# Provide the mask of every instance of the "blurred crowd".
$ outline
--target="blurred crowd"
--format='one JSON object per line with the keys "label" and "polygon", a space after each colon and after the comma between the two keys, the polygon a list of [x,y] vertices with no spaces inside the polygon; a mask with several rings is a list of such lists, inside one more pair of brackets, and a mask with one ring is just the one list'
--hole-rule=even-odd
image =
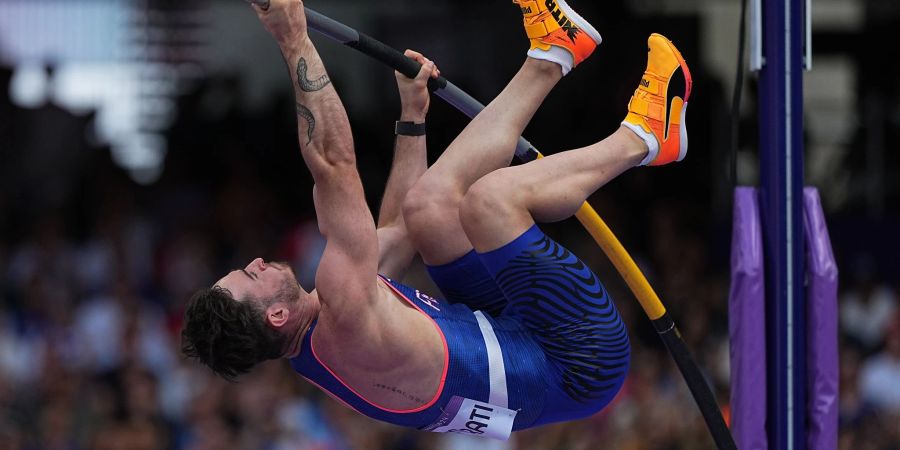
{"label": "blurred crowd", "polygon": [[[605,280],[630,329],[633,355],[629,378],[614,403],[593,418],[515,433],[508,443],[418,432],[379,423],[354,413],[308,385],[283,361],[270,361],[234,384],[216,378],[205,368],[181,357],[179,336],[183,306],[192,292],[257,256],[290,262],[304,287],[312,286],[316,262],[324,244],[315,227],[309,178],[297,153],[293,110],[287,94],[273,99],[264,111],[251,114],[240,111],[239,102],[209,101],[211,95],[227,95],[236,80],[221,75],[202,81],[180,100],[179,115],[168,136],[169,151],[161,179],[149,185],[138,185],[111,160],[109,149],[90,138],[91,114],[77,116],[50,103],[30,110],[13,106],[6,96],[9,71],[0,70],[0,380],[0,450],[29,449],[274,449],[697,449],[712,448],[712,441],[676,367],[626,287],[586,233],[570,221],[546,227],[550,234],[575,251]],[[728,416],[728,218],[710,217],[709,195],[694,195],[704,190],[702,169],[680,168],[654,179],[645,172],[631,172],[591,199],[633,253],[663,297]],[[897,286],[882,281],[876,264],[861,257],[842,278],[841,319],[841,449],[900,449],[900,327]],[[393,116],[380,122],[354,123],[362,173],[371,205],[376,205],[390,163]],[[419,265],[404,281],[439,296]],[[433,148],[445,143],[456,130],[452,127],[429,136]],[[453,113],[435,106],[432,125]],[[659,190],[677,178],[680,193]],[[553,142],[537,131],[537,142]]]}

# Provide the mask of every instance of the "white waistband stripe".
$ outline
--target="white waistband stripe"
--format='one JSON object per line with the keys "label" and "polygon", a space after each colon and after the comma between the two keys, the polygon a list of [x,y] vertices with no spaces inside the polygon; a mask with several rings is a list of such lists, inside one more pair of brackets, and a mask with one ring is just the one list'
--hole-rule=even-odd
{"label": "white waistband stripe", "polygon": [[475,315],[486,345],[487,352],[490,386],[489,403],[497,406],[508,407],[508,398],[505,369],[501,349],[497,338],[491,324],[481,311],[475,311]]}

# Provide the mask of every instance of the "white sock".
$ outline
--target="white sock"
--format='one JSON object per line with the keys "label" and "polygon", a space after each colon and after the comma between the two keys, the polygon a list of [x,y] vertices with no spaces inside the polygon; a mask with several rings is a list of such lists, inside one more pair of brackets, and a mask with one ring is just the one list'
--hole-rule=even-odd
{"label": "white sock", "polygon": [[574,58],[570,52],[560,47],[555,46],[551,46],[549,50],[543,50],[535,48],[528,51],[527,55],[532,58],[549,61],[558,64],[561,68],[563,76],[570,72],[574,64]]}
{"label": "white sock", "polygon": [[655,136],[651,133],[647,132],[641,127],[626,121],[623,121],[621,125],[631,130],[632,131],[645,142],[648,148],[648,155],[637,165],[641,166],[645,166],[655,160],[659,152],[659,144]]}

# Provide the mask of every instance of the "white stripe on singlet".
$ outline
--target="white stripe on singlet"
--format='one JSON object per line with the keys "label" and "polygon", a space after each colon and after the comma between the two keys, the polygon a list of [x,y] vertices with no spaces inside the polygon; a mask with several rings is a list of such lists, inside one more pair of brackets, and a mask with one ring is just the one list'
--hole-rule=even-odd
{"label": "white stripe on singlet", "polygon": [[490,387],[490,391],[488,403],[506,408],[508,405],[508,399],[505,368],[502,355],[502,351],[491,324],[481,311],[475,311],[474,313],[485,342],[487,352]]}

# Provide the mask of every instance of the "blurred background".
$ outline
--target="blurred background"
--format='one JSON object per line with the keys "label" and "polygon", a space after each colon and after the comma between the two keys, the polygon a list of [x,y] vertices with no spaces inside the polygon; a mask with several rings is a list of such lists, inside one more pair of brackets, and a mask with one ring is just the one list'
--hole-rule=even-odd
{"label": "blurred background", "polygon": [[[606,283],[630,329],[634,356],[628,381],[612,406],[592,418],[514,434],[508,443],[412,431],[378,423],[349,411],[308,385],[281,360],[267,363],[237,384],[228,384],[179,354],[181,313],[189,294],[257,256],[291,261],[303,285],[310,286],[323,242],[315,226],[310,180],[298,153],[291,87],[282,58],[248,6],[237,0],[0,0],[0,449],[705,449],[713,445],[677,369],[629,291],[587,233],[573,220],[545,228],[589,263]],[[647,34],[661,31],[676,42],[690,63],[695,82],[691,105],[691,154],[679,165],[628,171],[590,200],[638,261],[674,317],[728,415],[728,307],[731,181],[729,176],[730,112],[737,60],[739,0],[575,0],[573,6],[596,25],[606,39],[594,57],[564,79],[525,134],[545,155],[592,143],[616,129],[644,67]],[[841,449],[900,449],[900,180],[900,78],[887,68],[900,57],[894,30],[900,25],[900,4],[894,0],[815,0],[813,71],[806,74],[806,181],[820,189],[840,270]],[[521,64],[527,47],[516,8],[508,1],[308,0],[307,5],[400,49],[416,48],[437,62],[444,75],[484,103],[496,95]],[[360,169],[371,205],[378,205],[392,157],[393,123],[400,115],[393,72],[348,49],[314,36],[352,121]],[[738,183],[757,183],[756,79],[746,76],[737,159]],[[436,98],[429,116],[429,149],[432,162],[468,120]],[[438,295],[420,266],[404,281]]]}

